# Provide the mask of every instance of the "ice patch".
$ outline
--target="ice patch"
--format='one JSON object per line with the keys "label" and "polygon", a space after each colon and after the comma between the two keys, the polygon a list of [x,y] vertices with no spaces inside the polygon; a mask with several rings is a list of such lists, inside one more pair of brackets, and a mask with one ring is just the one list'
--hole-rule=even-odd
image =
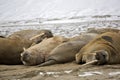
{"label": "ice patch", "polygon": [[84,74],[80,74],[77,76],[82,77],[83,77],[95,75],[100,75],[104,73],[96,71],[92,72],[93,71],[89,72],[84,72]]}
{"label": "ice patch", "polygon": [[58,76],[62,73],[60,72],[39,72],[40,77],[41,76],[45,76],[46,75],[50,76],[50,75],[54,77],[60,77]]}
{"label": "ice patch", "polygon": [[46,75],[42,72],[38,73],[42,76]]}
{"label": "ice patch", "polygon": [[65,71],[63,72],[68,74],[72,72],[72,70],[68,70],[70,71]]}
{"label": "ice patch", "polygon": [[59,74],[61,73],[59,72],[46,72],[46,74],[50,75]]}
{"label": "ice patch", "polygon": [[107,74],[111,76],[120,75],[120,72],[110,72],[111,73]]}

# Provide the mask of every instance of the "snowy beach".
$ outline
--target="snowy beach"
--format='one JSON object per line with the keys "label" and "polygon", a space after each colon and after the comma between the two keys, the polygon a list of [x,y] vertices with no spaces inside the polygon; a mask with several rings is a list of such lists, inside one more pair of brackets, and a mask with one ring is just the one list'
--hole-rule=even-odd
{"label": "snowy beach", "polygon": [[[84,32],[91,28],[111,28],[120,29],[120,5],[119,7],[120,0],[68,0],[0,0],[0,35],[3,36],[7,36],[17,31],[29,29],[37,29],[35,30],[47,29],[52,31],[54,35],[59,35],[67,37],[72,37],[78,35],[82,32]],[[1,64],[0,67],[0,80],[120,80],[120,65],[118,64],[115,65],[91,66],[82,67],[73,61],[73,62],[62,64],[58,64],[49,66],[41,67],[32,66],[16,65],[5,65]]]}

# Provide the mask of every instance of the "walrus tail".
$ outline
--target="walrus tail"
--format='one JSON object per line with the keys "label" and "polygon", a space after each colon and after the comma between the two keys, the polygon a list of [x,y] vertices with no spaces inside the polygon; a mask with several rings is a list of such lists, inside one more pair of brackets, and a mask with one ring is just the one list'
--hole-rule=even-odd
{"label": "walrus tail", "polygon": [[39,65],[36,65],[39,67],[46,66],[58,63],[54,60],[49,60]]}
{"label": "walrus tail", "polygon": [[83,66],[90,65],[94,64],[98,62],[98,60],[95,60],[88,62],[82,65]]}

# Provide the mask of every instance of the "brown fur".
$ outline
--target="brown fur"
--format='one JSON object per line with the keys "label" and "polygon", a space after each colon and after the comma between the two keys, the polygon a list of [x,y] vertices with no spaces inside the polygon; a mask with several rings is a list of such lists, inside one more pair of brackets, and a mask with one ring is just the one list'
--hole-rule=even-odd
{"label": "brown fur", "polygon": [[[64,63],[69,62],[75,60],[75,55],[78,51],[79,53],[79,51],[86,43],[83,41],[68,41],[70,42],[63,43],[59,45],[49,53],[52,55],[50,55],[46,58],[45,62],[39,65],[40,66],[45,66],[55,64]],[[53,60],[54,62],[55,63],[52,62]]]}
{"label": "brown fur", "polygon": [[[48,38],[53,36],[51,32],[52,31],[46,30],[23,30],[16,32],[5,38],[0,38],[0,46],[1,44],[0,51],[0,64],[18,64],[22,63],[20,57],[20,53],[23,52],[23,48],[25,47],[26,48],[30,47],[33,43],[37,43],[41,42],[44,38]],[[30,40],[30,38],[35,36],[39,34],[42,34],[40,33],[44,33],[44,35],[40,36],[33,40]]]}
{"label": "brown fur", "polygon": [[16,39],[16,38],[29,40],[33,37],[40,34],[45,33],[42,35],[37,37],[37,38],[30,40],[33,42],[37,43],[41,42],[44,38],[48,38],[53,37],[53,35],[51,31],[49,30],[22,30],[20,31],[14,32],[14,33],[8,36],[8,38],[12,39]]}
{"label": "brown fur", "polygon": [[0,64],[21,64],[20,55],[20,54],[23,50],[23,47],[28,48],[32,43],[28,41],[18,39],[14,39],[0,38],[0,46],[1,44],[0,51]]}
{"label": "brown fur", "polygon": [[48,55],[51,55],[49,53],[56,47],[60,44],[64,42],[68,41],[68,39],[60,36],[56,36],[48,39],[43,40],[41,43],[37,44],[36,45],[29,48],[24,51],[21,55],[21,59],[23,63],[23,64],[28,65],[35,65],[43,63]]}
{"label": "brown fur", "polygon": [[81,49],[79,53],[76,54],[76,62],[79,63],[84,63],[89,62],[94,60],[98,60],[97,64],[115,64],[120,63],[120,57],[119,59],[120,54],[119,49],[120,51],[120,37],[118,33],[114,32],[107,32],[105,33],[104,33],[96,37],[95,39],[91,41]]}

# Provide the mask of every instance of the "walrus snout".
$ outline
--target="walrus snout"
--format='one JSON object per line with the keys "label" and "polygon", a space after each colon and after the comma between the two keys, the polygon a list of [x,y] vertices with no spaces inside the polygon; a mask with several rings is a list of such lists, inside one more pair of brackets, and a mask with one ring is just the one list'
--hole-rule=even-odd
{"label": "walrus snout", "polygon": [[97,60],[95,56],[96,56],[96,55],[95,51],[94,53],[86,54],[78,54],[80,53],[76,54],[76,63],[79,64],[86,64],[84,65],[88,64],[86,65],[91,64],[96,64],[97,62]]}
{"label": "walrus snout", "polygon": [[24,52],[22,53],[21,54],[21,59],[24,65],[26,65],[26,63],[30,61],[30,56],[29,52]]}
{"label": "walrus snout", "polygon": [[104,50],[99,50],[97,51],[96,51],[92,53],[86,54],[88,55],[83,55],[82,60],[82,62],[85,62],[85,65],[88,64],[86,65],[91,64],[96,65],[94,64],[101,65],[106,64],[108,59],[108,52]]}
{"label": "walrus snout", "polygon": [[95,56],[98,61],[97,65],[98,63],[98,65],[102,65],[106,63],[107,63],[108,57],[108,52],[104,50],[100,50],[96,52],[96,56]]}

